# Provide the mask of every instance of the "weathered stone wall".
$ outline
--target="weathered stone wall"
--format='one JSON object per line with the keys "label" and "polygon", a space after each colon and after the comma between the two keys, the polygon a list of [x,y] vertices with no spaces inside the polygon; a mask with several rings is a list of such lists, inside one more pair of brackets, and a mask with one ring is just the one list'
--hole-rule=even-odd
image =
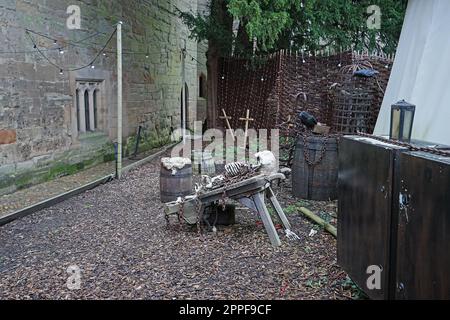
{"label": "weathered stone wall", "polygon": [[[141,145],[145,148],[151,148],[168,142],[171,129],[180,127],[181,117],[182,61],[180,49],[185,38],[189,55],[186,59],[186,80],[189,90],[189,120],[192,124],[197,118],[198,76],[203,63],[206,47],[188,38],[188,30],[175,13],[175,8],[197,12],[198,1],[178,0],[0,0],[0,111],[0,194],[60,175],[71,173],[74,169],[92,165],[100,161],[112,160],[117,127],[116,74],[115,37],[108,47],[106,56],[101,55],[95,63],[95,69],[90,68],[63,73],[35,51],[25,32],[27,28],[58,39],[57,43],[43,37],[32,35],[41,49],[51,62],[71,69],[89,63],[108,39],[117,21],[123,21],[123,50],[124,102],[123,127],[126,147],[125,152],[131,149],[138,125],[144,126],[145,140]],[[102,81],[101,107],[100,114],[102,124],[100,132],[78,134],[75,101],[76,80]],[[81,30],[68,30],[66,26],[67,15],[66,10],[69,5],[78,5],[81,9]],[[78,41],[97,32],[102,34],[72,46],[67,43]],[[59,54],[58,47],[64,47],[64,54]],[[207,0],[199,0],[202,6]]]}
{"label": "weathered stone wall", "polygon": [[[204,95],[202,98],[198,93],[197,110],[197,115],[196,117],[198,121],[205,121],[207,118],[207,58],[206,53],[208,49],[208,42],[199,42],[198,44],[197,67],[197,75],[199,80],[202,75],[205,77],[204,81]],[[198,15],[205,16],[209,14],[209,0],[202,0],[198,2]],[[200,88],[197,89],[200,91]]]}

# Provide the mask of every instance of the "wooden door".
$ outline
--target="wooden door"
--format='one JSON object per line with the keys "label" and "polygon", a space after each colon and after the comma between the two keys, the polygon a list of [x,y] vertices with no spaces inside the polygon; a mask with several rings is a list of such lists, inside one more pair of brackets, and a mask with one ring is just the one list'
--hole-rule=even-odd
{"label": "wooden door", "polygon": [[398,176],[400,187],[399,203],[402,203],[399,210],[398,229],[398,235],[396,299],[450,299],[450,159],[422,153],[405,153],[400,156],[400,171]]}

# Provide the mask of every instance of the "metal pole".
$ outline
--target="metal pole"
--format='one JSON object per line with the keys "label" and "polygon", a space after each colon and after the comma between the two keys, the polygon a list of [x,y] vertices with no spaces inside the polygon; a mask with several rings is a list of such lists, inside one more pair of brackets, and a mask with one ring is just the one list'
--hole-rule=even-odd
{"label": "metal pole", "polygon": [[187,120],[187,112],[186,108],[187,104],[186,98],[186,77],[185,68],[186,48],[186,40],[183,40],[182,57],[182,116],[183,120],[182,127],[183,140],[183,144],[186,144],[186,132],[187,128],[186,124]]}
{"label": "metal pole", "polygon": [[121,179],[122,173],[122,101],[122,41],[122,22],[117,23],[117,112],[118,110],[117,119],[117,163],[116,174],[118,179]]}

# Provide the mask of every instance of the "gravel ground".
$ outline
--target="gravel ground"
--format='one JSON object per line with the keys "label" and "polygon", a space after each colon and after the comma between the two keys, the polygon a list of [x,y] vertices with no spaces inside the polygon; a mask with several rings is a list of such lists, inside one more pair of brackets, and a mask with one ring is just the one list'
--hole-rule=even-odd
{"label": "gravel ground", "polygon": [[[40,202],[77,188],[111,174],[115,173],[115,161],[111,162],[100,164],[69,176],[64,176],[21,190],[6,195],[0,196],[0,218],[17,211],[36,204]],[[124,159],[123,164],[124,168],[145,157],[160,151],[163,149],[152,150],[148,152],[141,154],[138,159]]]}
{"label": "gravel ground", "polygon": [[[291,241],[280,233],[283,244],[280,248],[273,248],[257,217],[245,211],[237,212],[237,224],[232,227],[221,227],[217,233],[205,232],[203,241],[199,237],[195,228],[184,227],[181,231],[178,225],[167,226],[159,198],[159,159],[127,174],[122,181],[114,181],[48,209],[9,224],[0,228],[0,299],[241,299],[351,299],[352,292],[346,285],[346,275],[336,263],[336,240],[321,229],[314,237],[309,237],[310,230],[315,226],[295,212],[290,214],[289,218],[301,240]],[[81,269],[81,290],[71,290],[67,288],[68,268],[74,264]],[[309,203],[315,211],[335,211],[335,203]],[[281,202],[286,206],[294,202],[285,189],[279,191]]]}

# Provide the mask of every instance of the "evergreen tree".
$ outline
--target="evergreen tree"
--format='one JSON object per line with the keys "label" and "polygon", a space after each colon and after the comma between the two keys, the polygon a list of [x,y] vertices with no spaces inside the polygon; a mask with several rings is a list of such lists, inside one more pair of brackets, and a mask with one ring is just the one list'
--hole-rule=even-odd
{"label": "evergreen tree", "polygon": [[[208,40],[208,101],[210,110],[215,110],[217,86],[217,70],[219,57],[230,55],[233,47],[235,53],[241,56],[252,57],[284,49],[300,50],[306,53],[328,48],[338,51],[351,47],[357,50],[363,50],[390,53],[395,52],[400,34],[408,0],[210,0],[209,6],[210,10],[207,15],[195,15],[191,13],[179,11],[180,16],[187,25],[191,32],[191,36],[200,41]],[[380,9],[380,28],[369,28],[368,22],[375,18],[374,5]],[[239,21],[239,28],[233,32],[234,21]]]}

